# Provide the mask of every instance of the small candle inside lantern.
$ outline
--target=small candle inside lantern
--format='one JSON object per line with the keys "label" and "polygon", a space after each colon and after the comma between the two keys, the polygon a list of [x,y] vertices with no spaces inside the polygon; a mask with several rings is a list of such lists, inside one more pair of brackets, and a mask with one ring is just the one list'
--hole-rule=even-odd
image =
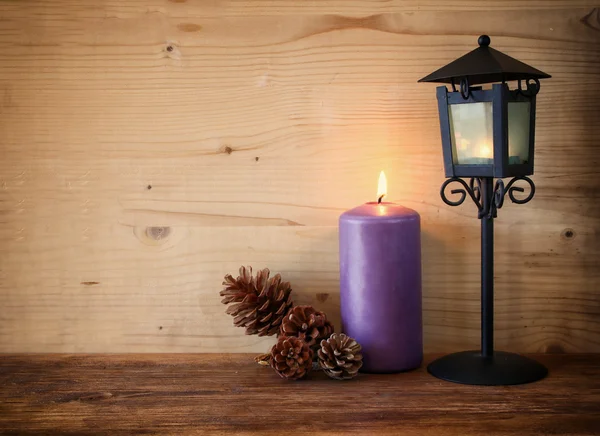
{"label": "small candle inside lantern", "polygon": [[479,150],[479,157],[489,159],[493,158],[492,149],[492,147],[486,142],[485,142],[480,145]]}

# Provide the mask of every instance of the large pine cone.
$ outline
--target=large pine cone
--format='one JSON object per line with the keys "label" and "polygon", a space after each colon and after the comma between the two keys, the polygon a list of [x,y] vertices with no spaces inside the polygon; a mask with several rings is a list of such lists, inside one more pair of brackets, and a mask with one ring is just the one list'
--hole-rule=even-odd
{"label": "large pine cone", "polygon": [[328,321],[326,316],[323,312],[317,311],[311,306],[306,305],[304,306],[296,306],[292,308],[284,318],[282,322],[280,334],[286,336],[295,336],[305,341],[310,346],[314,348],[318,348],[320,340],[328,338],[333,332],[333,325]]}
{"label": "large pine cone", "polygon": [[291,294],[291,288],[289,282],[282,282],[279,273],[269,279],[270,271],[266,268],[257,272],[256,277],[252,277],[252,268],[241,266],[240,275],[235,279],[230,275],[226,275],[223,282],[224,288],[220,293],[223,298],[222,303],[226,304],[233,303],[226,312],[234,317],[234,326],[246,327],[246,335],[257,334],[259,336],[272,336],[279,332],[282,320],[292,305]]}
{"label": "large pine cone", "polygon": [[362,365],[362,356],[360,343],[344,334],[337,334],[333,333],[329,339],[320,341],[321,348],[318,352],[318,358],[320,366],[329,377],[340,380],[350,379],[356,376]]}
{"label": "large pine cone", "polygon": [[272,348],[270,362],[272,368],[283,378],[294,380],[302,378],[312,369],[313,351],[304,341],[296,337],[290,337],[280,336],[278,341]]}
{"label": "large pine cone", "polygon": [[229,274],[224,277],[223,285],[226,287],[220,292],[221,296],[225,297],[222,301],[223,304],[227,304],[231,302],[240,302],[245,298],[248,293],[258,294],[263,288],[269,277],[270,271],[266,269],[258,271],[255,279],[252,274],[252,267],[241,266],[239,270],[239,276],[235,279]]}

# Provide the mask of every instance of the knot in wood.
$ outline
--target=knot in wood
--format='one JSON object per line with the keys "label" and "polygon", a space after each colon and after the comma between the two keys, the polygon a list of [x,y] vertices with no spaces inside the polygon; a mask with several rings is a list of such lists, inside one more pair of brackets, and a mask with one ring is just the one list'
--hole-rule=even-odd
{"label": "knot in wood", "polygon": [[170,227],[148,227],[146,230],[146,235],[150,238],[154,240],[159,240],[166,239],[169,235],[171,231]]}
{"label": "knot in wood", "polygon": [[576,235],[575,231],[571,228],[565,228],[561,234],[561,237],[564,239],[569,240],[573,239]]}

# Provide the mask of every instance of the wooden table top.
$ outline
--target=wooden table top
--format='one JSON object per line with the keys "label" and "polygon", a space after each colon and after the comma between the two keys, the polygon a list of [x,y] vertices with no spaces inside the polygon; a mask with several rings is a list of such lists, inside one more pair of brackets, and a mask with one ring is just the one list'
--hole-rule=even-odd
{"label": "wooden table top", "polygon": [[549,367],[550,375],[543,381],[527,385],[507,387],[474,387],[443,382],[428,375],[425,369],[394,375],[360,375],[356,380],[341,382],[329,379],[322,372],[312,373],[310,379],[298,382],[286,382],[268,368],[255,365],[253,355],[209,354],[162,355],[3,355],[0,359],[0,432],[4,434],[48,434],[96,435],[107,433],[118,435],[140,434],[293,435],[446,435],[495,434],[527,436],[553,434],[585,435],[600,434],[600,355],[545,355],[533,356]]}

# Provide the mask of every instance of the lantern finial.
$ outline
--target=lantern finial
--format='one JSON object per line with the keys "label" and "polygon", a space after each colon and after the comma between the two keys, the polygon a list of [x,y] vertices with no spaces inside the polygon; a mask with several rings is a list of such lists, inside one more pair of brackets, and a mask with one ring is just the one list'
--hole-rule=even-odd
{"label": "lantern finial", "polygon": [[478,39],[478,43],[480,47],[486,47],[490,45],[491,40],[489,36],[487,35],[481,35]]}

